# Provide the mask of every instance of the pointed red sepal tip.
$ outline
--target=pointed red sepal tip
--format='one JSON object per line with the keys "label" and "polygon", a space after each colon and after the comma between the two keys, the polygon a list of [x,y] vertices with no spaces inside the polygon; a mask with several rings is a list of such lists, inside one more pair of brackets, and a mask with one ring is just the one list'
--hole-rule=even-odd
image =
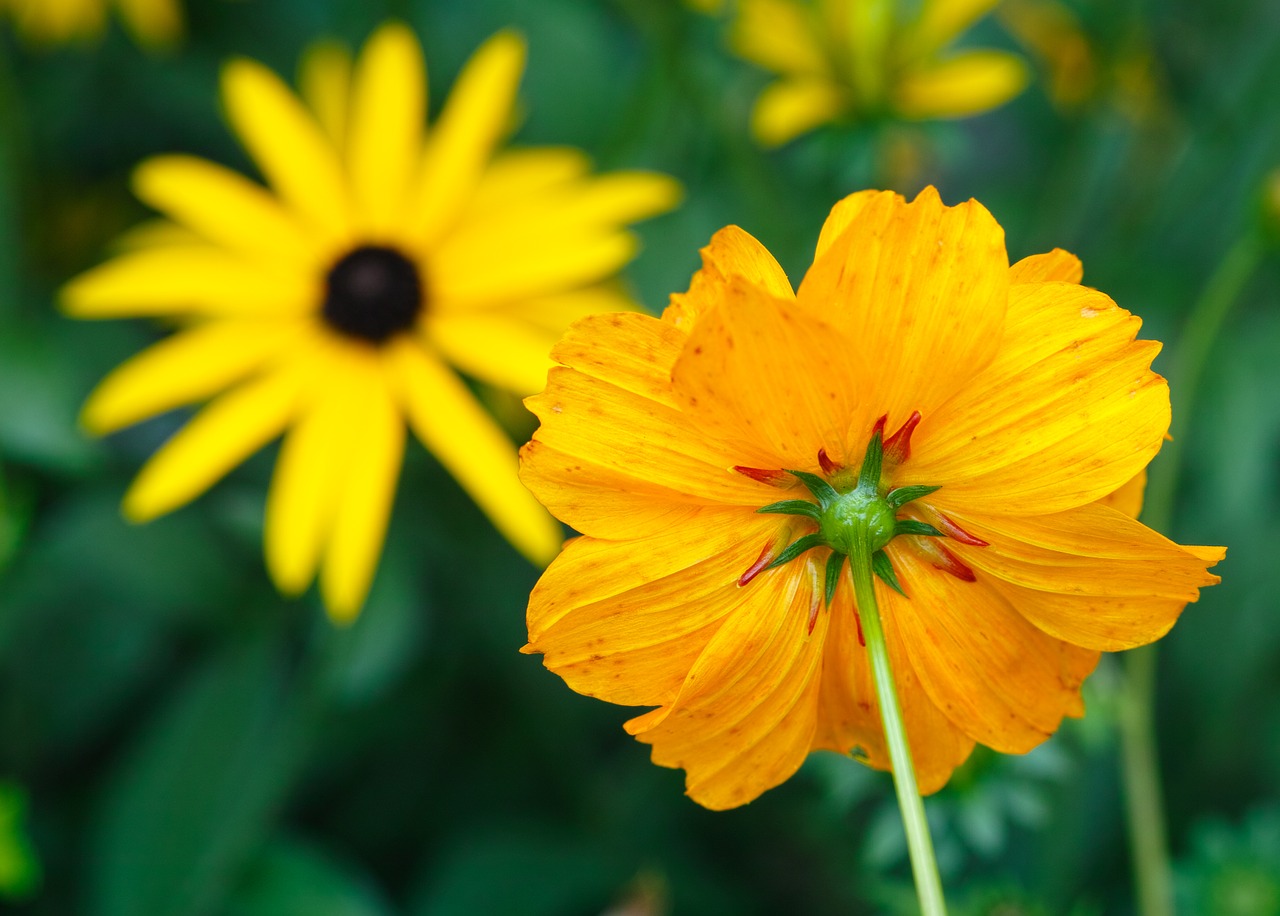
{"label": "pointed red sepal tip", "polygon": [[758,557],[752,564],[739,578],[737,583],[739,587],[743,587],[750,583],[753,579],[769,565],[773,558],[774,541],[767,542]]}
{"label": "pointed red sepal tip", "polygon": [[854,617],[857,630],[857,634],[858,642],[861,647],[865,647],[866,644],[860,619],[860,616],[855,610]]}
{"label": "pointed red sepal tip", "polygon": [[749,478],[768,485],[781,488],[790,485],[790,477],[783,469],[764,469],[741,466],[734,466],[732,470]]}
{"label": "pointed red sepal tip", "polygon": [[894,464],[900,464],[908,459],[910,455],[910,444],[912,435],[922,418],[920,411],[914,411],[911,415],[903,424],[884,444],[884,462]]}
{"label": "pointed red sepal tip", "polygon": [[971,568],[958,559],[951,551],[935,543],[931,545],[939,552],[931,557],[932,563],[935,567],[963,581],[970,582],[976,581],[976,576]]}
{"label": "pointed red sepal tip", "polygon": [[969,533],[945,515],[938,513],[938,528],[944,532],[948,537],[960,543],[977,547],[984,547],[989,546],[989,542]]}
{"label": "pointed red sepal tip", "polygon": [[825,448],[820,448],[818,452],[818,462],[824,474],[829,475],[833,474],[842,469],[842,466],[833,461],[828,455]]}
{"label": "pointed red sepal tip", "polygon": [[888,414],[880,416],[873,427],[870,438],[874,438],[878,435],[883,443],[884,437],[884,431],[886,426]]}
{"label": "pointed red sepal tip", "polygon": [[815,628],[821,604],[821,600],[812,600],[810,606],[810,610],[807,627],[807,632],[810,636]]}

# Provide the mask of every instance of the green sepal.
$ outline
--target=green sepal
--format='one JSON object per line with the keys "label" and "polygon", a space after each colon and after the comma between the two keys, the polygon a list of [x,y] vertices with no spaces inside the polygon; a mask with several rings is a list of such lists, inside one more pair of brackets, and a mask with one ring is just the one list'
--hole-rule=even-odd
{"label": "green sepal", "polygon": [[882,549],[874,553],[872,559],[872,569],[876,576],[882,580],[885,584],[904,597],[908,597],[899,582],[890,560]]}
{"label": "green sepal", "polygon": [[846,556],[842,553],[833,550],[826,565],[825,576],[825,603],[829,608],[837,587],[839,578]]}
{"label": "green sepal", "polygon": [[915,485],[895,488],[889,491],[885,498],[888,503],[896,510],[903,505],[939,490],[941,486],[933,486]]}
{"label": "green sepal", "polygon": [[895,535],[913,535],[935,537],[945,537],[944,532],[929,524],[923,522],[907,519],[898,519],[895,525]]}
{"label": "green sepal", "polygon": [[769,564],[762,571],[767,571],[790,562],[806,551],[815,547],[826,546],[826,542],[820,534],[814,533],[799,538],[785,549]]}
{"label": "green sepal", "polygon": [[801,515],[808,517],[816,521],[821,518],[821,511],[818,506],[811,502],[804,500],[785,500],[764,506],[756,510],[757,513],[768,514]]}
{"label": "green sepal", "polygon": [[788,472],[801,481],[817,500],[823,509],[838,499],[839,494],[828,482],[818,475],[802,471],[788,470]]}
{"label": "green sepal", "polygon": [[883,443],[882,432],[878,427],[868,444],[859,476],[858,486],[873,491],[879,490],[883,456]]}

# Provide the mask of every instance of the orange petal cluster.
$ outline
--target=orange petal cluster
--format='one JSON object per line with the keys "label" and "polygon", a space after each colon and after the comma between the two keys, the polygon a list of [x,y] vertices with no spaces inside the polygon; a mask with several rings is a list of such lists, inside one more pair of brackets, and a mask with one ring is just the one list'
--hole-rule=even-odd
{"label": "orange petal cluster", "polygon": [[686,294],[676,294],[662,318],[612,313],[578,321],[558,345],[545,392],[527,401],[542,424],[522,453],[522,480],[557,517],[581,532],[546,571],[530,598],[527,648],[578,692],[617,704],[655,707],[627,723],[627,731],[651,746],[654,763],[686,770],[688,794],[710,809],[739,806],[787,779],[814,749],[853,753],[879,769],[889,767],[875,691],[847,577],[819,613],[827,548],[812,549],[790,563],[745,577],[760,556],[814,530],[810,519],[756,513],[782,497],[778,480],[734,468],[822,471],[858,462],[878,420],[896,430],[919,412],[909,454],[891,468],[893,486],[940,486],[909,506],[910,514],[949,533],[939,543],[955,564],[902,535],[885,548],[907,597],[877,582],[877,594],[922,791],[936,791],[978,742],[1005,753],[1026,753],[1083,710],[1079,689],[1102,653],[1159,639],[1214,576],[1206,571],[1225,551],[1177,545],[1135,521],[1145,467],[1160,448],[1169,423],[1168,386],[1149,366],[1160,345],[1135,339],[1141,322],[1102,293],[1081,285],[1081,262],[1060,249],[1009,265],[1001,227],[977,201],[947,208],[930,187],[911,202],[889,192],[860,192],[838,203],[824,225],[813,265],[795,292],[779,265],[755,239],[735,226],[716,233]]}

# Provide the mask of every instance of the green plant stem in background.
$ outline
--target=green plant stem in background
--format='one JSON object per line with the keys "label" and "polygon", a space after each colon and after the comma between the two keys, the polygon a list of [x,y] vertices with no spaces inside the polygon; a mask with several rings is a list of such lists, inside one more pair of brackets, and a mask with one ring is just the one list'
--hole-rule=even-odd
{"label": "green plant stem in background", "polygon": [[[1158,646],[1153,644],[1125,654],[1125,690],[1120,709],[1122,768],[1138,909],[1141,916],[1174,916],[1168,845],[1156,742],[1154,713]],[[1172,389],[1180,398],[1168,442],[1151,470],[1143,513],[1143,521],[1156,532],[1169,533],[1185,438],[1184,431],[1194,412],[1195,400],[1207,360],[1226,318],[1265,252],[1265,244],[1256,232],[1249,233],[1228,250],[1192,309],[1168,373]]]}
{"label": "green plant stem in background", "polygon": [[875,597],[869,545],[863,543],[863,550],[852,553],[849,560],[858,613],[872,667],[899,806],[903,817],[911,863],[922,916],[945,916],[945,903],[922,799],[918,790],[909,746],[898,700],[887,647]]}

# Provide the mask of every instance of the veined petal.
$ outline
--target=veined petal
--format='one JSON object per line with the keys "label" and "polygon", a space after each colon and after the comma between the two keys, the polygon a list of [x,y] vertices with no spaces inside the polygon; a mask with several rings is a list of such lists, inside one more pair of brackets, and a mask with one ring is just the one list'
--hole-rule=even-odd
{"label": "veined petal", "polygon": [[795,773],[809,752],[817,724],[817,709],[828,614],[820,613],[809,632],[810,607],[821,585],[793,564],[765,573],[737,593],[738,601],[692,667],[676,699],[666,707],[627,722],[627,730],[653,747],[652,758],[655,764],[686,769],[686,792],[701,805],[719,811],[747,803]]}
{"label": "veined petal", "polygon": [[1169,423],[1168,385],[1148,368],[1160,345],[1134,339],[1142,322],[1097,291],[1069,284],[1053,282],[1012,286],[1006,336],[996,360],[933,414],[926,413],[916,437],[909,472],[943,489],[931,499],[941,507],[974,514],[992,512],[1027,515],[1056,512],[1102,498],[1132,479],[1158,452]]}
{"label": "veined petal", "polygon": [[1138,518],[1141,513],[1144,501],[1147,472],[1145,468],[1114,492],[1097,500],[1097,504],[1108,506],[1117,510],[1132,518]]}
{"label": "veined petal", "polygon": [[758,141],[765,146],[779,146],[823,124],[833,122],[850,107],[850,102],[839,85],[829,79],[818,77],[777,80],[764,88],[756,99],[751,114],[751,131]]}
{"label": "veined petal", "polygon": [[871,190],[864,190],[847,195],[832,208],[821,229],[814,256],[815,262],[824,255],[827,251],[841,236],[848,227],[863,211],[867,205],[878,198],[883,192]]}
{"label": "veined petal", "polygon": [[523,651],[543,653],[545,667],[562,677],[573,690],[611,702],[636,706],[662,705],[674,701],[689,672],[727,616],[748,597],[736,581],[779,527],[779,522],[741,509],[703,508],[681,525],[669,527],[646,539],[621,542],[581,538],[571,541],[547,570],[531,594],[528,613],[529,644]]}
{"label": "veined petal", "polygon": [[284,594],[300,595],[312,581],[325,546],[334,530],[334,516],[354,454],[364,447],[357,432],[362,429],[371,403],[388,397],[380,383],[375,356],[356,347],[333,342],[316,350],[299,416],[281,447],[267,500],[264,545],[267,566],[274,582]]}
{"label": "veined petal", "polygon": [[189,314],[215,316],[284,316],[305,314],[318,302],[318,279],[296,271],[277,270],[247,261],[219,248],[191,246],[158,248],[128,252],[73,278],[61,291],[61,307],[74,317],[89,318],[141,317]]}
{"label": "veined petal", "polygon": [[207,398],[242,380],[300,338],[305,325],[293,319],[250,319],[208,322],[180,332],[156,344],[118,367],[99,384],[84,406],[80,420],[94,434],[106,434],[176,407]]}
{"label": "veined petal", "polygon": [[981,743],[1004,753],[1023,753],[1037,746],[1056,730],[1064,715],[1081,715],[1080,685],[1097,664],[1099,653],[1056,639],[1034,626],[983,579],[968,583],[934,568],[907,549],[887,548],[909,598],[904,598],[887,588],[877,590],[887,630],[891,627],[907,649],[906,654],[926,693],[958,728]]}
{"label": "veined petal", "polygon": [[[731,282],[720,304],[700,316],[671,375],[676,398],[695,429],[753,444],[752,453],[730,463],[761,467],[812,468],[819,449],[844,451],[846,427],[851,416],[869,416],[874,406],[858,398],[867,387],[855,362],[848,358],[850,346],[841,333],[791,302],[773,297],[738,277]],[[845,454],[831,454],[836,461],[845,460]]]}
{"label": "veined petal", "polygon": [[912,70],[904,74],[893,87],[895,108],[905,117],[925,120],[937,118],[964,117],[989,110],[1005,103],[1020,93],[1028,84],[1030,76],[1023,58],[1008,52],[988,50],[962,52],[924,68]]}
{"label": "veined petal", "polygon": [[964,529],[990,542],[990,547],[970,548],[955,544],[952,549],[1035,626],[1054,637],[1096,650],[1117,651],[1149,643],[1164,635],[1177,619],[1186,603],[1198,600],[1199,590],[1220,580],[1205,570],[1223,557],[1224,548],[1181,547],[1113,508],[1094,504],[1050,515],[1029,518],[998,516],[955,516]]}
{"label": "veined petal", "polygon": [[448,362],[477,379],[523,395],[541,390],[546,384],[547,373],[552,365],[550,354],[558,336],[502,314],[480,313],[462,314],[428,315],[427,336]]}
{"label": "veined petal", "polygon": [[405,412],[416,434],[504,535],[522,553],[536,564],[543,565],[555,555],[562,540],[560,528],[519,481],[516,448],[454,373],[412,339],[404,336],[387,345],[388,369],[395,374]]}
{"label": "veined petal", "polygon": [[423,127],[426,113],[426,74],[421,47],[412,32],[403,24],[393,23],[380,27],[369,39],[356,67],[352,88],[347,154],[353,194],[356,202],[358,226],[363,233],[376,240],[388,240],[403,221],[403,212],[421,152]]}
{"label": "veined petal", "polygon": [[917,409],[927,418],[993,358],[1000,345],[1010,284],[1003,231],[985,208],[975,201],[945,208],[934,189],[926,188],[910,205],[888,191],[865,200],[839,236],[816,260],[799,288],[799,304],[838,327],[850,343],[845,357],[854,364],[891,367],[875,381],[875,416],[886,414],[899,423]]}
{"label": "veined petal", "polygon": [[515,32],[503,31],[492,37],[476,51],[456,81],[439,119],[429,135],[417,190],[410,213],[417,215],[406,236],[427,247],[434,245],[452,226],[462,208],[472,193],[498,141],[509,126],[525,59],[525,43]]}
{"label": "veined petal", "polygon": [[293,416],[297,406],[301,379],[292,371],[278,371],[242,385],[213,401],[172,437],[143,467],[124,498],[123,511],[132,521],[147,521],[181,506],[205,491],[238,464],[280,434]]}
{"label": "veined petal", "polygon": [[345,149],[349,113],[353,64],[350,53],[344,45],[331,41],[320,41],[311,45],[305,50],[299,66],[298,84],[301,96],[336,149]]}
{"label": "veined petal", "polygon": [[173,44],[181,35],[183,26],[181,13],[175,0],[115,0],[122,17],[129,31],[139,44],[152,47],[160,47]]}
{"label": "veined petal", "polygon": [[320,573],[321,591],[331,617],[339,623],[350,622],[359,613],[372,583],[384,542],[403,458],[405,434],[404,420],[384,382],[380,379],[375,391],[371,385],[359,424],[347,432],[359,446],[354,452],[346,470],[346,478],[339,490],[333,528]]}
{"label": "veined petal", "polygon": [[642,397],[669,406],[676,405],[671,390],[671,371],[687,340],[687,334],[670,323],[639,313],[616,313],[589,316],[570,326],[551,352],[552,359],[559,364]]}
{"label": "veined petal", "polygon": [[793,300],[794,293],[785,272],[763,245],[742,228],[731,225],[716,232],[707,246],[700,250],[702,267],[694,274],[688,292],[672,294],[670,306],[664,312],[663,319],[686,331],[691,329],[699,315],[724,300],[733,278],[738,277],[779,299]]}
{"label": "veined petal", "polygon": [[282,258],[305,269],[314,269],[319,265],[320,254],[290,213],[262,187],[225,167],[193,156],[168,155],[151,158],[137,168],[133,176],[134,192],[141,200],[197,233],[209,242],[267,260]]}
{"label": "veined petal", "polygon": [[926,0],[922,5],[919,17],[906,31],[904,47],[908,54],[919,57],[929,57],[941,50],[997,6],[1000,0]]}
{"label": "veined petal", "polygon": [[353,225],[347,182],[337,151],[317,122],[281,80],[265,66],[244,58],[225,65],[222,76],[223,94],[231,125],[271,186],[292,210],[304,217],[337,246],[351,241]]}
{"label": "veined petal", "polygon": [[808,5],[788,0],[740,0],[736,17],[732,22],[729,38],[730,44],[738,55],[776,73],[803,75],[825,75],[831,71],[826,54],[817,37],[817,24]]}
{"label": "veined petal", "polygon": [[1010,266],[1010,284],[1056,281],[1079,284],[1083,277],[1083,265],[1078,257],[1061,249],[1054,249],[1047,253],[1028,256]]}

